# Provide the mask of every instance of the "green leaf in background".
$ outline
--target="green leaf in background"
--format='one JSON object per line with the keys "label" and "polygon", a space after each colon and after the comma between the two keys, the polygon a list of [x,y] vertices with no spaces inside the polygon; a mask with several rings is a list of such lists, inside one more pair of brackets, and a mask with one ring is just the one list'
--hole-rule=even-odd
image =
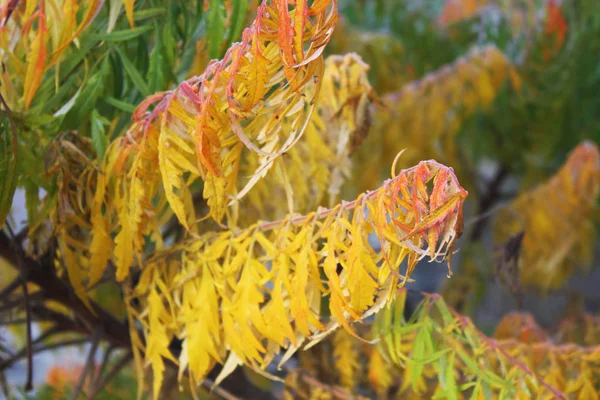
{"label": "green leaf in background", "polygon": [[133,83],[135,87],[141,94],[148,97],[151,93],[144,79],[140,73],[129,59],[122,48],[118,46],[112,47],[115,49],[121,59],[124,68]]}
{"label": "green leaf in background", "polygon": [[132,113],[136,110],[136,106],[130,103],[116,99],[116,98],[109,96],[106,97],[102,99],[109,104],[120,110],[128,113]]}
{"label": "green leaf in background", "polygon": [[77,98],[75,104],[64,117],[61,126],[62,130],[67,129],[76,129],[80,127],[82,121],[86,120],[96,105],[100,97],[104,92],[105,79],[109,71],[109,61],[107,56],[100,63],[100,67],[96,70],[92,68],[91,77],[83,84],[84,87],[81,93]]}
{"label": "green leaf in background", "polygon": [[16,189],[19,173],[17,169],[18,165],[17,128],[9,113],[8,110],[0,111],[0,140],[0,229],[4,224],[5,220],[11,208],[13,196]]}
{"label": "green leaf in background", "polygon": [[[150,55],[149,67],[147,79],[149,83],[149,88],[151,92],[155,92],[166,86],[166,81],[165,77],[163,73],[164,63],[161,35],[156,34],[156,41],[153,49]],[[158,31],[158,27],[156,24],[155,27],[156,31]]]}
{"label": "green leaf in background", "polygon": [[110,121],[100,115],[97,110],[93,110],[91,117],[91,136],[93,145],[98,157],[97,156],[98,160],[102,160],[109,143],[104,126],[108,126],[110,123]]}
{"label": "green leaf in background", "polygon": [[209,57],[212,59],[216,59],[221,57],[225,22],[225,10],[222,0],[212,0],[208,12],[208,37]]}
{"label": "green leaf in background", "polygon": [[244,20],[247,12],[248,6],[248,0],[233,0],[233,6],[230,24],[228,31],[227,41],[226,48],[229,48],[233,42],[233,41],[238,39],[242,30],[244,26]]}
{"label": "green leaf in background", "polygon": [[113,31],[109,33],[105,33],[91,34],[90,38],[97,40],[109,41],[113,42],[130,40],[142,35],[147,32],[151,31],[154,28],[150,25],[146,25],[132,29],[127,29],[123,30]]}

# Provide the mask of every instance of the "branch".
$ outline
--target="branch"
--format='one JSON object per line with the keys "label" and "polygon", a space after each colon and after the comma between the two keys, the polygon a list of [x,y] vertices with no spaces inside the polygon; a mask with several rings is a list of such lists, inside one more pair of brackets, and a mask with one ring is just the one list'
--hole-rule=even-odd
{"label": "branch", "polygon": [[206,378],[202,381],[202,385],[207,389],[215,393],[225,400],[240,400],[240,398],[230,393],[226,390],[222,388],[219,386],[214,386],[214,382],[211,380]]}
{"label": "branch", "polygon": [[71,400],[76,400],[83,388],[86,378],[90,373],[94,366],[95,355],[100,341],[101,335],[101,330],[95,330],[92,339],[92,344],[90,349],[88,355],[84,368],[80,375],[78,382],[73,391],[71,395]]}
{"label": "branch", "polygon": [[99,384],[105,369],[106,369],[110,360],[110,357],[115,349],[115,347],[111,346],[104,352],[103,358],[98,371],[97,373],[96,380],[94,384],[94,388],[96,388]]}
{"label": "branch", "polygon": [[504,166],[500,166],[492,180],[487,183],[487,189],[484,195],[479,200],[478,210],[477,215],[486,215],[486,217],[478,220],[470,236],[471,241],[475,242],[480,240],[488,221],[487,213],[501,197],[501,185],[508,176],[509,170]]}
{"label": "branch", "polygon": [[[93,400],[99,393],[119,372],[119,371],[129,363],[133,357],[133,353],[130,351],[122,357],[119,361],[106,376],[106,377],[101,380],[95,385],[94,389],[88,396],[88,400]],[[100,379],[101,375],[99,373],[98,378]]]}
{"label": "branch", "polygon": [[9,296],[13,291],[17,289],[21,282],[21,279],[17,276],[10,284],[3,288],[0,292],[0,302],[4,298]]}
{"label": "branch", "polygon": [[[119,347],[129,348],[131,344],[127,326],[91,300],[91,310],[77,297],[71,286],[56,276],[51,266],[42,264],[24,254],[22,261],[23,274],[29,282],[35,283],[42,289],[44,298],[50,300],[54,300],[70,309],[80,319],[89,326],[101,328],[104,334],[102,338]],[[11,241],[4,232],[0,232],[0,256],[6,259],[14,266],[19,266],[18,255],[11,248]]]}
{"label": "branch", "polygon": [[26,351],[27,361],[28,359],[27,368],[27,378],[26,383],[24,388],[27,393],[33,389],[32,380],[33,382],[33,364],[32,341],[31,316],[31,310],[29,302],[29,297],[27,285],[27,282],[23,280],[22,283],[23,288],[25,305],[26,323],[26,334],[27,338]]}
{"label": "branch", "polygon": [[[78,339],[66,340],[61,342],[53,343],[46,346],[32,349],[32,353],[35,354],[63,347],[74,346],[84,344],[90,340],[87,338],[80,338]],[[0,372],[9,367],[16,362],[23,358],[26,354],[26,350],[23,349],[13,356],[7,359],[0,361]]]}

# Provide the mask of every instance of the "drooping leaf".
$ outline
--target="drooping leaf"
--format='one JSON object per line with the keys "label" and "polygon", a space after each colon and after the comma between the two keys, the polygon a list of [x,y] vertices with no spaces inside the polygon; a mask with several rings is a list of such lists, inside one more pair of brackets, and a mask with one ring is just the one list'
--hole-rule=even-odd
{"label": "drooping leaf", "polygon": [[[306,216],[290,215],[281,221],[256,224],[245,230],[207,233],[158,252],[146,262],[139,282],[134,292],[141,305],[136,315],[149,315],[145,310],[154,306],[146,301],[148,294],[161,292],[161,304],[169,304],[167,338],[182,334],[184,354],[180,355],[180,362],[192,368],[193,379],[201,379],[208,371],[209,366],[230,356],[249,366],[266,366],[281,349],[287,349],[290,355],[308,339],[314,344],[341,325],[351,334],[356,335],[350,324],[363,319],[376,312],[394,297],[394,288],[406,282],[419,259],[431,256],[430,247],[444,259],[449,259],[460,222],[462,200],[445,213],[438,225],[405,236],[432,212],[429,198],[437,196],[448,201],[458,194],[464,199],[467,193],[461,188],[451,170],[433,161],[400,172],[396,178],[387,181],[377,190],[361,196],[353,202],[345,202],[330,209],[320,209]],[[331,319],[329,324],[321,319],[321,299],[328,296]],[[376,233],[382,243],[383,252],[376,252],[366,239],[370,232]],[[404,260],[409,260],[405,277],[395,269]],[[391,216],[404,222],[402,229],[387,221]],[[432,181],[434,185],[423,194],[417,188]],[[438,237],[429,233],[438,227],[446,234]],[[434,179],[442,173],[447,178],[443,185]],[[153,366],[157,374],[165,367],[160,364]],[[157,336],[164,337],[165,326],[161,326]],[[416,203],[421,204],[420,213],[415,212]],[[151,328],[146,334],[155,341]],[[194,321],[206,321],[201,328]],[[429,176],[418,172],[426,168]]]}
{"label": "drooping leaf", "polygon": [[36,37],[32,45],[29,53],[27,57],[27,70],[24,87],[24,97],[25,109],[29,108],[35,94],[40,85],[46,68],[47,56],[47,46],[48,36],[46,24],[46,17],[44,5],[44,2],[41,2],[38,19],[39,26],[37,32]]}

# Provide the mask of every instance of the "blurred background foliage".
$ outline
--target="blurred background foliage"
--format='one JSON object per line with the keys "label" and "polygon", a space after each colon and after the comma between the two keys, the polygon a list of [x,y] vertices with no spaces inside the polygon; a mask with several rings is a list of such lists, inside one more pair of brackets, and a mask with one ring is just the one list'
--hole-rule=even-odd
{"label": "blurred background foliage", "polygon": [[[488,286],[500,282],[521,307],[530,294],[556,295],[575,269],[597,264],[597,208],[599,163],[593,143],[600,142],[600,2],[593,0],[567,1],[553,0],[339,0],[340,19],[327,54],[358,53],[369,66],[369,78],[378,98],[369,111],[370,131],[365,143],[353,153],[354,173],[344,187],[343,198],[354,198],[357,192],[376,188],[390,173],[389,168],[399,150],[407,149],[397,162],[400,169],[431,157],[454,168],[461,182],[470,192],[464,237],[454,267],[457,274],[446,282],[427,277],[425,286],[414,288],[442,293],[447,304],[472,317],[486,313],[484,299]],[[0,12],[2,123],[5,132],[18,132],[16,144],[3,137],[2,152],[18,153],[18,184],[25,192],[26,219],[38,247],[51,237],[46,218],[57,200],[58,184],[51,167],[61,163],[57,146],[77,158],[85,145],[101,159],[110,141],[125,130],[137,105],[152,93],[169,90],[188,77],[200,74],[211,59],[219,58],[254,17],[258,0],[203,0],[73,1],[45,0],[45,11],[28,7],[33,1],[2,0]],[[47,374],[47,386],[37,392],[38,398],[65,398],[68,387],[76,382],[76,366],[57,365]],[[553,179],[574,148],[588,139],[585,190],[567,189],[582,173],[571,173],[567,163]],[[136,384],[131,369],[125,369],[104,389],[102,398],[128,398]],[[91,297],[121,318],[124,314],[117,285],[104,282]],[[570,314],[587,312],[598,300],[583,293],[569,299]],[[549,195],[567,195],[562,205],[532,217]],[[549,270],[547,264],[522,261],[558,258],[562,261]],[[545,322],[560,320],[563,314],[545,309]],[[1,267],[0,287],[12,281]],[[529,246],[520,233],[541,238]],[[557,250],[566,239],[575,243],[557,255]],[[10,326],[15,338],[23,337],[20,326]],[[543,230],[553,231],[552,237],[537,234]],[[269,385],[257,377],[251,377],[262,386]],[[483,326],[484,332],[492,334],[492,326]],[[64,139],[71,133],[78,139]]]}

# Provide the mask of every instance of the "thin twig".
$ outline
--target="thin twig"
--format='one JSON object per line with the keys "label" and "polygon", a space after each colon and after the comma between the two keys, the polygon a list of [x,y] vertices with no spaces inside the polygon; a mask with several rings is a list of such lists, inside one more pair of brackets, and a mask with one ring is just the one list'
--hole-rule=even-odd
{"label": "thin twig", "polygon": [[[33,388],[33,362],[32,339],[31,314],[30,299],[27,284],[27,274],[24,265],[24,252],[20,243],[16,241],[14,232],[8,222],[6,222],[6,226],[11,236],[11,242],[14,251],[17,255],[17,262],[19,274],[18,278],[22,286],[23,294],[23,298],[26,320],[26,344],[27,370],[26,381],[24,387],[25,392],[30,392]],[[2,99],[5,109],[9,110],[8,105]]]}
{"label": "thin twig", "polygon": [[[43,347],[33,348],[32,352],[35,354],[54,349],[71,346],[80,345],[88,342],[90,338],[80,338],[78,339],[66,340],[64,341],[50,344]],[[1,371],[7,368],[24,357],[25,357],[26,353],[25,349],[22,349],[21,351],[11,358],[0,361],[0,371]]]}
{"label": "thin twig", "polygon": [[13,291],[17,289],[20,284],[21,280],[18,276],[10,284],[3,288],[0,292],[0,301],[4,298],[10,295]]}
{"label": "thin twig", "polygon": [[[24,296],[20,296],[12,300],[3,302],[0,306],[0,314],[8,312],[12,312],[14,309],[23,304],[25,300]],[[36,292],[29,296],[29,301],[37,300],[42,297],[42,292]]]}
{"label": "thin twig", "polygon": [[73,391],[71,395],[71,400],[76,400],[83,389],[84,384],[87,377],[90,373],[94,367],[95,361],[95,357],[102,334],[101,329],[96,329],[93,334],[91,347],[88,353],[88,356],[83,370],[80,375],[78,382]]}
{"label": "thin twig", "polygon": [[210,391],[214,392],[216,394],[224,399],[229,400],[240,400],[240,398],[230,393],[226,390],[219,386],[214,386],[214,382],[210,379],[206,378],[202,380],[202,386],[203,386]]}
{"label": "thin twig", "polygon": [[[25,318],[19,318],[19,319],[0,321],[0,326],[14,325],[18,325],[27,323],[27,319]],[[51,320],[47,319],[32,319],[31,322],[34,323],[52,322]]]}
{"label": "thin twig", "polygon": [[114,346],[110,346],[104,353],[103,358],[98,371],[94,385],[94,389],[97,387],[108,364],[110,360],[110,357],[115,349],[115,347]]}
{"label": "thin twig", "polygon": [[2,392],[4,395],[6,399],[7,399],[11,398],[10,393],[10,388],[6,379],[6,378],[2,372],[0,372],[0,387],[2,388]]}
{"label": "thin twig", "polygon": [[[487,183],[486,193],[480,198],[478,209],[478,215],[486,214],[494,205],[498,200],[499,196],[502,192],[501,188],[504,181],[509,175],[509,171],[505,166],[501,165],[497,171],[493,179]],[[475,242],[480,240],[483,234],[488,221],[487,218],[480,218],[474,227],[470,237],[471,241]]]}
{"label": "thin twig", "polygon": [[133,357],[131,350],[125,354],[111,370],[98,384],[96,384],[92,392],[88,396],[88,400],[93,400],[100,392],[119,372],[119,371],[129,363]]}
{"label": "thin twig", "polygon": [[22,284],[23,288],[25,305],[26,325],[26,345],[27,367],[27,376],[26,383],[24,388],[27,393],[33,389],[33,363],[32,340],[31,313],[28,290],[27,286],[27,282],[23,279]]}

